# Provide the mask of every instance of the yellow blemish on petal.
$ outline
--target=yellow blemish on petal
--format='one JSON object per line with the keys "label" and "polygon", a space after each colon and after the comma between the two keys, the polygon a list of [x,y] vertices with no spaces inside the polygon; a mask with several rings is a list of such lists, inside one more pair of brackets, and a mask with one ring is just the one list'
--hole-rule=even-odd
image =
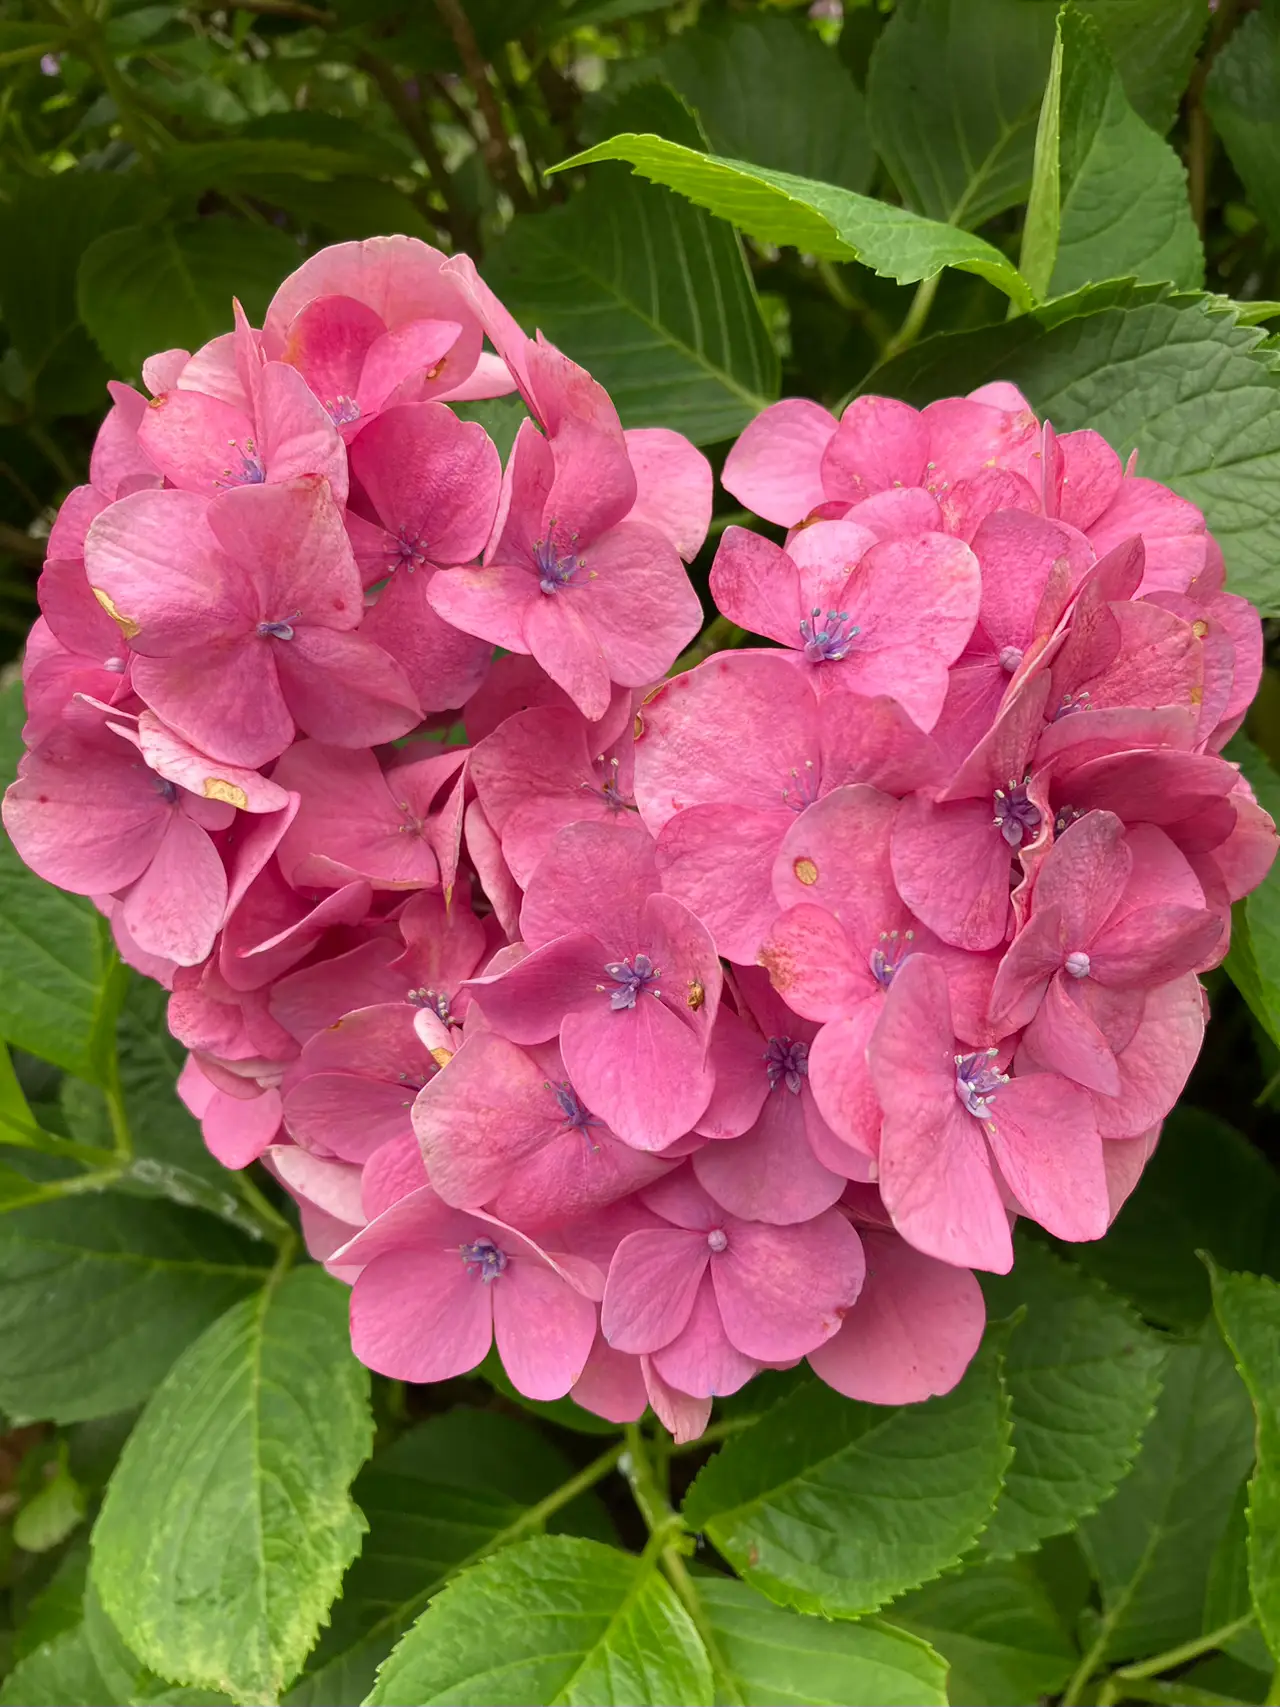
{"label": "yellow blemish on petal", "polygon": [[1196,638],[1203,640],[1208,631],[1208,623],[1203,619],[1197,619],[1192,624],[1192,631]]}
{"label": "yellow blemish on petal", "polygon": [[100,588],[91,587],[94,596],[105,611],[118,626],[126,639],[133,639],[140,631],[141,625],[133,619],[126,616],[118,611],[109,595]]}
{"label": "yellow blemish on petal", "polygon": [[643,718],[639,712],[637,712],[634,719],[633,728],[633,739],[637,740],[642,736],[644,728]]}
{"label": "yellow blemish on petal", "polygon": [[794,863],[793,870],[797,881],[806,886],[812,886],[818,879],[819,873],[816,863],[809,857],[800,857]]}
{"label": "yellow blemish on petal", "polygon": [[240,810],[246,810],[249,804],[246,792],[239,786],[217,777],[206,777],[203,784],[203,793],[206,798],[225,802]]}
{"label": "yellow blemish on petal", "polygon": [[1203,690],[1202,686],[1196,685],[1191,688],[1189,696],[1189,701],[1192,706],[1200,706],[1203,701]]}
{"label": "yellow blemish on petal", "polygon": [[686,998],[688,1007],[695,1012],[701,1009],[705,1001],[705,988],[701,981],[695,978],[689,981],[688,993]]}
{"label": "yellow blemish on petal", "polygon": [[444,1068],[452,1060],[452,1052],[444,1047],[436,1047],[429,1052],[439,1068]]}

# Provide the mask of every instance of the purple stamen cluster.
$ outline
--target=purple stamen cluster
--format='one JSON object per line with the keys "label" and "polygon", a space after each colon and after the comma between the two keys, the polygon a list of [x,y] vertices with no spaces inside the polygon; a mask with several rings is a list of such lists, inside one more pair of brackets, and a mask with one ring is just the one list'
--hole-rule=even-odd
{"label": "purple stamen cluster", "polygon": [[639,952],[634,958],[606,964],[604,969],[607,975],[618,987],[610,993],[610,1007],[616,1011],[635,1008],[637,996],[646,992],[656,997],[662,993],[658,990],[648,988],[659,973],[648,955]]}
{"label": "purple stamen cluster", "polygon": [[1025,840],[1033,840],[1040,827],[1042,816],[1040,810],[1028,797],[1028,777],[1019,783],[1011,779],[1006,789],[996,789],[994,795],[994,822],[1011,848],[1019,848]]}
{"label": "purple stamen cluster", "polygon": [[911,929],[902,934],[895,930],[880,934],[880,944],[872,952],[869,958],[870,969],[881,989],[888,989],[895,973],[910,952],[915,933]]}
{"label": "purple stamen cluster", "polygon": [[473,1242],[459,1246],[460,1255],[465,1266],[485,1284],[489,1284],[500,1276],[507,1266],[508,1257],[489,1237],[482,1237]]}
{"label": "purple stamen cluster", "polygon": [[827,611],[822,627],[818,626],[822,613],[820,607],[813,607],[809,619],[802,619],[799,625],[805,659],[812,663],[840,661],[846,657],[853,641],[861,631],[857,625],[850,625],[849,612]]}
{"label": "purple stamen cluster", "polygon": [[992,1064],[998,1053],[998,1048],[993,1047],[988,1050],[955,1055],[954,1059],[956,1070],[955,1086],[957,1096],[970,1114],[981,1120],[991,1119],[990,1106],[998,1089],[1008,1082],[1009,1075],[999,1072]]}
{"label": "purple stamen cluster", "polygon": [[784,1082],[788,1091],[795,1095],[799,1095],[803,1081],[808,1075],[809,1043],[784,1037],[780,1038],[769,1038],[764,1057],[771,1092]]}

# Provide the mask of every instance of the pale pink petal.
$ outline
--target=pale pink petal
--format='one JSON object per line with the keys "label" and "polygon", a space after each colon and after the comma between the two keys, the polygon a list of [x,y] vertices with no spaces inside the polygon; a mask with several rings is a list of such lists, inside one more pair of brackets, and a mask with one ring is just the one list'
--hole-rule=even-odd
{"label": "pale pink petal", "polygon": [[762,518],[788,528],[799,522],[826,497],[821,470],[822,457],[838,426],[832,415],[818,404],[802,399],[787,399],[763,410],[741,435],[730,452],[721,477],[726,490]]}
{"label": "pale pink petal", "polygon": [[664,534],[686,562],[691,561],[704,543],[711,518],[713,495],[713,475],[707,459],[683,435],[666,428],[628,429],[623,435],[637,485],[636,499],[626,519],[644,523]]}
{"label": "pale pink petal", "polygon": [[727,1338],[710,1274],[704,1273],[687,1323],[674,1339],[647,1358],[651,1397],[653,1376],[679,1391],[699,1397],[724,1396],[740,1390],[759,1369],[759,1363],[740,1352]]}
{"label": "pale pink petal", "polygon": [[1069,1240],[1098,1239],[1107,1228],[1110,1215],[1102,1147],[1087,1091],[1053,1074],[1020,1075],[996,1092],[989,1119],[983,1123],[987,1139],[1003,1177],[1024,1211],[1057,1237]]}
{"label": "pale pink petal", "polygon": [[731,1219],[726,1228],[728,1246],[711,1261],[711,1275],[727,1336],[738,1351],[766,1362],[787,1362],[806,1353],[835,1334],[862,1287],[865,1265],[860,1239],[844,1215],[832,1208],[797,1226],[778,1227]]}
{"label": "pale pink petal", "polygon": [[601,1328],[610,1345],[620,1351],[652,1351],[671,1342],[687,1323],[699,1284],[711,1256],[705,1233],[675,1228],[656,1228],[630,1234],[619,1243],[610,1266],[601,1310]]}
{"label": "pale pink petal", "polygon": [[166,833],[149,867],[127,891],[121,917],[126,929],[144,952],[170,959],[181,965],[197,965],[210,954],[227,905],[227,881],[222,862],[208,834],[181,811],[171,815]]}

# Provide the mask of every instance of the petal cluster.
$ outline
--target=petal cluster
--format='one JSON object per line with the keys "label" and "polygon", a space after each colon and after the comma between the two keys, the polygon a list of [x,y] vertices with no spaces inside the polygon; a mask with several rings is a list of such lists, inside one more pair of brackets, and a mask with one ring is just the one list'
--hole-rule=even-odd
{"label": "petal cluster", "polygon": [[[723,484],[772,530],[725,529],[709,572],[711,597],[748,642],[669,676],[703,619],[687,570],[709,531],[713,475],[677,432],[623,429],[604,388],[542,339],[527,338],[465,259],[391,237],[325,250],[283,283],[258,331],[245,320],[198,352],[166,351],[144,365],[150,398],[116,385],[89,471],[54,523],[25,665],[28,751],[3,806],[8,833],[35,871],[99,905],[126,960],[170,989],[170,1030],[190,1050],[179,1088],[217,1158],[236,1169],[260,1158],[297,1202],[310,1252],[351,1285],[352,1344],[371,1368],[410,1382],[450,1379],[495,1354],[530,1399],[565,1396],[619,1423],[652,1409],[680,1439],[700,1433],[714,1397],[804,1360],[837,1391],[878,1404],[918,1401],[958,1381],[983,1331],[977,1269],[1008,1270],[1018,1215],[1069,1241],[1099,1238],[1140,1172],[1196,1057],[1206,1014],[1199,976],[1226,953],[1231,905],[1270,869],[1276,831],[1223,749],[1258,686],[1262,634],[1253,608],[1224,590],[1221,557],[1196,508],[1133,470],[1094,432],[1057,436],[1006,383],[916,409],[867,396],[836,417],[800,399],[764,410],[729,454]],[[468,405],[515,391],[527,411],[505,462]]]}

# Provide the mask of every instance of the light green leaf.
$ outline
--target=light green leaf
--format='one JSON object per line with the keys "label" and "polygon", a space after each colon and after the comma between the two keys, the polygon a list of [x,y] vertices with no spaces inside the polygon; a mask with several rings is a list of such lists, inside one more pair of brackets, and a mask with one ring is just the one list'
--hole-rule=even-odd
{"label": "light green leaf", "polygon": [[1035,138],[1032,177],[1024,223],[1019,262],[1020,270],[1037,299],[1047,296],[1058,250],[1060,230],[1061,198],[1060,146],[1063,60],[1062,13],[1059,14],[1046,86],[1042,99]]}
{"label": "light green leaf", "polygon": [[366,1527],[349,1494],[350,1483],[372,1444],[367,1372],[349,1352],[346,1291],[317,1268],[298,1269],[234,1307],[185,1352],[144,1410],[112,1477],[93,1536],[93,1575],[106,1610],[130,1649],[165,1678],[227,1692],[239,1700],[274,1700],[303,1663]]}
{"label": "light green leaf", "polygon": [[1230,588],[1258,603],[1264,614],[1280,613],[1280,515],[1272,499],[1280,478],[1280,378],[1257,330],[1241,328],[1214,300],[1177,296],[1155,287],[1107,284],[1045,306],[1008,324],[930,338],[870,375],[863,389],[919,402],[961,393],[996,378],[1015,382],[1060,433],[1092,426],[1124,456],[1138,448],[1140,472],[1164,482],[1201,507],[1225,554]]}
{"label": "light green leaf", "polygon": [[1060,104],[1060,232],[1049,292],[1059,297],[1098,280],[1125,277],[1195,286],[1204,282],[1203,248],[1190,211],[1184,167],[1172,148],[1140,119],[1129,104],[1096,24],[1075,7],[1067,4],[1058,16],[1062,66]]}
{"label": "light green leaf", "polygon": [[20,1661],[0,1686],[0,1707],[121,1707],[125,1707],[124,1699],[111,1693],[98,1666],[82,1623],[44,1643]]}
{"label": "light green leaf", "polygon": [[1210,13],[1202,0],[1079,0],[1081,7],[1097,24],[1121,76],[1128,100],[1142,119],[1163,136],[1174,122],[1182,93],[1186,89]]}
{"label": "light green leaf", "polygon": [[963,1380],[951,1394],[917,1405],[890,1409],[846,1400],[818,1381],[804,1384],[723,1448],[700,1472],[684,1502],[690,1527],[705,1531],[734,1568],[772,1599],[801,1611],[848,1617],[875,1610],[890,1598],[939,1574],[970,1547],[989,1518],[1010,1456],[1008,1405],[998,1376],[1003,1331],[989,1335]]}
{"label": "light green leaf", "polygon": [[795,19],[766,15],[739,16],[682,32],[670,41],[659,58],[664,77],[698,114],[711,149],[719,156],[746,161],[859,192],[868,190],[874,163],[862,95],[837,53]]}
{"label": "light green leaf", "polygon": [[21,1209],[0,1217],[0,1408],[16,1421],[43,1418],[66,1422],[107,1415],[138,1403],[156,1386],[183,1348],[264,1277],[268,1252],[219,1221],[172,1205],[103,1192]]}
{"label": "light green leaf", "polygon": [[947,1665],[924,1641],[879,1620],[828,1622],[776,1607],[746,1585],[725,1578],[699,1575],[695,1584],[720,1655],[744,1707],[917,1707],[947,1707]]}
{"label": "light green leaf", "polygon": [[1054,30],[1053,8],[1021,0],[902,0],[882,32],[871,56],[867,85],[868,113],[874,147],[908,206],[933,219],[971,229],[1023,199],[1030,182],[1037,118],[1048,73]]}
{"label": "light green leaf", "polygon": [[1257,1461],[1250,1484],[1248,1510],[1248,1547],[1249,1579],[1258,1621],[1273,1655],[1280,1656],[1280,1286],[1268,1279],[1211,1268],[1215,1313],[1252,1400],[1256,1422]]}
{"label": "light green leaf", "polygon": [[[449,1576],[477,1556],[538,1532],[543,1525],[535,1507],[573,1474],[573,1465],[541,1434],[518,1419],[494,1412],[460,1408],[431,1418],[408,1431],[360,1472],[352,1495],[370,1525],[361,1552],[344,1581],[343,1592],[301,1678],[286,1697],[286,1707],[357,1707],[374,1685],[376,1670],[396,1641]],[[612,1533],[606,1515],[594,1496],[581,1497],[557,1513],[552,1525],[607,1541]]]}
{"label": "light green leaf", "polygon": [[296,242],[280,229],[216,216],[173,224],[138,225],[111,232],[93,243],[80,262],[77,290],[80,316],[109,362],[124,376],[136,375],[147,354],[170,347],[194,348],[232,327],[232,295],[239,297],[251,321],[258,323],[276,286],[302,259]]}
{"label": "light green leaf", "polygon": [[67,1468],[65,1462],[59,1462],[52,1477],[20,1509],[13,1523],[13,1538],[18,1546],[30,1552],[45,1552],[60,1545],[82,1520],[86,1510],[85,1494]]}
{"label": "light green leaf", "polygon": [[990,1314],[1003,1317],[1023,1305],[1026,1313],[1013,1329],[1003,1371],[1012,1407],[1013,1461],[993,1517],[979,1544],[985,1552],[998,1558],[1026,1551],[1047,1537],[1067,1531],[1107,1498],[1132,1464],[1157,1397],[1165,1347],[1123,1300],[1027,1238],[1019,1238],[1015,1268],[1009,1276],[983,1276]]}
{"label": "light green leaf", "polygon": [[[1260,886],[1234,906],[1231,948],[1224,966],[1260,1024],[1280,1047],[1280,870],[1274,865]],[[1227,756],[1239,763],[1260,804],[1274,817],[1280,810],[1280,781],[1263,751],[1241,733],[1230,742]]]}
{"label": "light green leaf", "polygon": [[622,133],[566,161],[556,169],[603,160],[628,160],[636,171],[717,215],[761,242],[797,248],[820,259],[858,260],[879,274],[905,284],[932,277],[949,266],[981,275],[1025,309],[1033,300],[1025,279],[1000,251],[980,238],[889,204],[842,189],[738,161],[718,158],[650,134]]}
{"label": "light green leaf", "polygon": [[[626,426],[672,426],[701,444],[734,436],[778,391],[778,366],[738,238],[700,212],[631,180],[620,169],[593,176],[584,191],[545,213],[518,217],[489,257],[485,277],[528,329],[538,328],[607,386]],[[696,125],[676,97],[660,87],[636,90],[614,109],[621,125],[629,112],[644,115],[640,120],[697,137]]]}
{"label": "light green leaf", "polygon": [[887,1610],[886,1617],[925,1638],[949,1663],[948,1697],[951,1707],[1007,1707],[1010,1702],[1031,1702],[1057,1693],[1070,1675],[1078,1657],[1075,1647],[1027,1560],[989,1561],[946,1575],[897,1601]]}
{"label": "light green leaf", "polygon": [[[102,1084],[108,1075],[114,1023],[123,984],[113,971],[116,961],[107,924],[87,899],[64,893],[36,877],[19,858],[6,834],[0,829],[0,1037],[80,1077]],[[6,785],[16,773],[24,715],[21,683],[13,680],[0,693],[0,776]],[[4,228],[0,217],[0,249]]]}
{"label": "light green leaf", "polygon": [[1214,59],[1204,94],[1204,103],[1254,207],[1274,238],[1280,239],[1280,5],[1268,0],[1261,8],[1246,15]]}
{"label": "light green leaf", "polygon": [[1064,1247],[1075,1261],[1132,1302],[1149,1319],[1174,1328],[1194,1330],[1211,1310],[1210,1286],[1197,1251],[1208,1251],[1225,1266],[1280,1273],[1280,1177],[1254,1145],[1217,1117],[1184,1104],[1167,1117],[1155,1153],[1105,1239],[1093,1244]]}
{"label": "light green leaf", "polygon": [[562,1703],[577,1707],[711,1707],[711,1666],[689,1617],[650,1559],[624,1553],[589,1540],[545,1536],[503,1551],[458,1578],[437,1597],[382,1667],[369,1707],[418,1707],[426,1701],[482,1704],[486,1707],[546,1707]]}
{"label": "light green leaf", "polygon": [[1247,1395],[1213,1323],[1208,1322],[1194,1342],[1170,1346],[1161,1395],[1134,1467],[1112,1498],[1082,1524],[1078,1533],[1101,1590],[1103,1657],[1125,1658],[1154,1653],[1198,1635],[1211,1562],[1230,1517],[1235,1490],[1253,1458],[1253,1422]]}

